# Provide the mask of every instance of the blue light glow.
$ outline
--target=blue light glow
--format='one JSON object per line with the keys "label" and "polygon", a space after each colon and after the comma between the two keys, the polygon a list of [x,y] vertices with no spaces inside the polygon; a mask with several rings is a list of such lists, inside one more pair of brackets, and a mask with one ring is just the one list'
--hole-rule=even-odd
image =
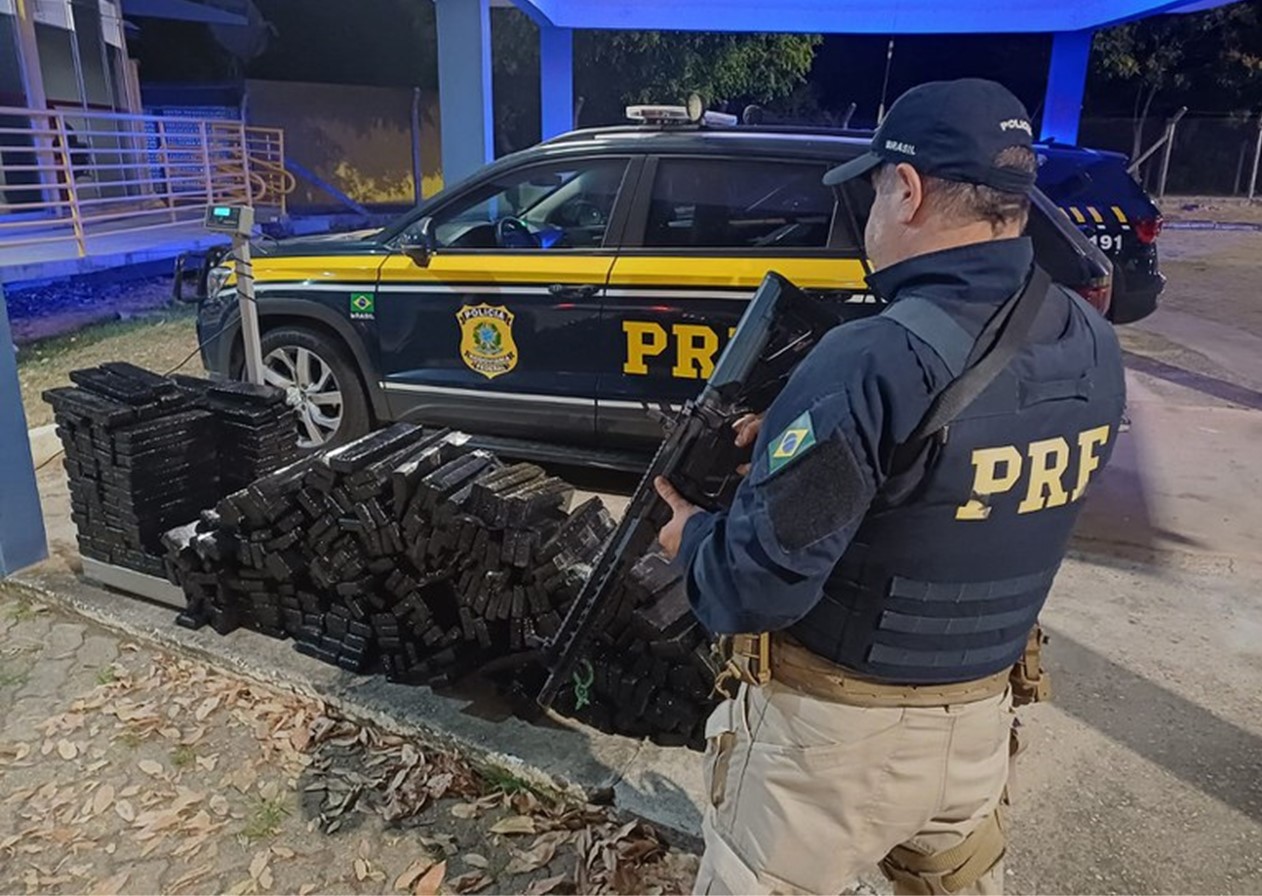
{"label": "blue light glow", "polygon": [[517,5],[562,27],[598,29],[637,29],[808,32],[864,34],[926,34],[1042,32],[1078,31],[1159,13],[1194,11],[1225,4],[1227,0],[1020,0],[966,2],[962,0],[775,0],[691,0],[687,4],[674,0],[515,0]]}

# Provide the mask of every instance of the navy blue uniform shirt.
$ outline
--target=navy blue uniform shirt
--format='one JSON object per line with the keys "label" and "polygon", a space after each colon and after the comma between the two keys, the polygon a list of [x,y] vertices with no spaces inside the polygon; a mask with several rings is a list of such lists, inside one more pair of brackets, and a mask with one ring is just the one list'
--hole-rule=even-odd
{"label": "navy blue uniform shirt", "polygon": [[[802,363],[767,412],[754,452],[751,470],[727,513],[697,513],[685,526],[679,559],[688,568],[688,592],[695,614],[713,634],[783,630],[804,617],[818,602],[825,582],[847,548],[878,491],[889,479],[894,452],[923,419],[936,395],[951,381],[950,372],[934,350],[899,324],[879,315],[840,326],[828,333]],[[1000,307],[1020,290],[1033,265],[1033,245],[1025,238],[982,243],[916,257],[869,276],[869,285],[890,303],[911,292],[939,304],[975,338]],[[808,439],[817,444],[841,439],[854,458],[855,481],[845,484],[849,500],[830,517],[831,529],[810,543],[784,548],[772,522],[768,504],[785,491],[768,486],[773,477],[796,475],[795,464],[771,456],[803,419],[809,430],[790,440]],[[1056,339],[1068,320],[1068,303],[1048,302],[1030,332],[1033,340]]]}

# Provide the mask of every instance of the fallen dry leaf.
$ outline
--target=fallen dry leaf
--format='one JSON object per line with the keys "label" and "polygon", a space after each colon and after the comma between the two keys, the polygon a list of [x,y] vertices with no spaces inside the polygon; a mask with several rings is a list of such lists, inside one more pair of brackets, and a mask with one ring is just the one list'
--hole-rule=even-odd
{"label": "fallen dry leaf", "polygon": [[451,806],[451,814],[455,817],[461,819],[471,819],[477,816],[480,808],[475,804],[471,803],[459,803]]}
{"label": "fallen dry leaf", "polygon": [[123,870],[102,881],[98,882],[91,890],[92,896],[116,896],[126,883],[130,875],[130,870]]}
{"label": "fallen dry leaf", "polygon": [[356,879],[362,882],[368,877],[369,871],[369,866],[366,860],[361,857],[357,857],[354,861],[354,868]]}
{"label": "fallen dry leaf", "polygon": [[136,818],[136,812],[130,801],[125,799],[120,799],[114,806],[115,813],[124,821],[128,823],[134,822]]}
{"label": "fallen dry leaf", "polygon": [[220,705],[220,698],[217,696],[213,696],[202,701],[194,712],[194,717],[199,721],[205,721],[208,716]]}
{"label": "fallen dry leaf", "polygon": [[292,859],[297,855],[293,850],[283,846],[273,845],[271,849],[272,854],[278,857],[286,859]]}
{"label": "fallen dry leaf", "polygon": [[226,816],[230,810],[230,805],[227,799],[221,794],[215,794],[209,798],[208,804],[211,811],[215,814],[221,817]]}
{"label": "fallen dry leaf", "polygon": [[535,881],[528,885],[524,892],[528,896],[545,896],[550,893],[560,885],[567,881],[567,875],[562,874],[557,876]]}
{"label": "fallen dry leaf", "polygon": [[141,771],[151,776],[160,776],[163,772],[163,768],[161,764],[153,760],[146,759],[139,762],[138,765]]}
{"label": "fallen dry leaf", "polygon": [[72,760],[78,756],[78,749],[75,744],[63,738],[58,741],[56,747],[58,753],[61,758],[68,761]]}
{"label": "fallen dry leaf", "polygon": [[251,879],[258,880],[263,871],[267,868],[271,856],[270,849],[265,849],[256,852],[249,866],[248,871]]}
{"label": "fallen dry leaf", "polygon": [[111,807],[115,798],[115,788],[110,784],[106,783],[96,789],[93,795],[92,802],[93,815],[98,815],[104,812]]}
{"label": "fallen dry leaf", "polygon": [[195,758],[196,764],[200,769],[206,771],[214,771],[217,765],[219,758],[218,753],[207,757],[199,756]]}
{"label": "fallen dry leaf", "polygon": [[549,864],[555,856],[559,842],[555,836],[543,835],[528,851],[512,850],[512,857],[504,872],[511,875],[517,874],[531,873]]}
{"label": "fallen dry leaf", "polygon": [[446,861],[435,864],[424,873],[416,882],[413,888],[413,896],[437,896],[445,878],[446,868]]}
{"label": "fallen dry leaf", "polygon": [[394,889],[403,892],[409,892],[422,875],[434,865],[435,861],[428,857],[422,857],[412,862],[394,881]]}
{"label": "fallen dry leaf", "polygon": [[190,871],[173,882],[168,889],[171,890],[179,890],[197,881],[213,872],[215,868],[215,863],[211,862],[200,866]]}
{"label": "fallen dry leaf", "polygon": [[299,896],[310,896],[317,888],[316,884],[309,883],[303,885],[299,890]]}
{"label": "fallen dry leaf", "polygon": [[450,773],[443,773],[431,777],[426,784],[426,787],[431,796],[436,799],[441,799],[447,792],[450,788],[454,780],[454,775]]}
{"label": "fallen dry leaf", "polygon": [[519,835],[536,833],[536,823],[533,817],[519,815],[505,818],[494,824],[490,829],[491,833],[507,835]]}
{"label": "fallen dry leaf", "polygon": [[480,871],[472,871],[457,877],[447,883],[447,887],[458,894],[476,893],[493,883],[495,879]]}
{"label": "fallen dry leaf", "polygon": [[265,890],[270,890],[274,884],[274,876],[270,867],[265,867],[258,878],[258,883],[261,888]]}
{"label": "fallen dry leaf", "polygon": [[470,853],[461,857],[464,863],[474,868],[481,869],[485,869],[489,867],[489,860],[483,855],[475,853]]}

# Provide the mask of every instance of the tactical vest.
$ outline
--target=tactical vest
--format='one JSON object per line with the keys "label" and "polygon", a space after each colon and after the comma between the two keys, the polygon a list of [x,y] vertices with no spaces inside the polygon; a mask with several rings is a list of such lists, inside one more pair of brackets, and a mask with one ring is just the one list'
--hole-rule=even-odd
{"label": "tactical vest", "polygon": [[[909,484],[895,476],[886,482],[826,584],[818,605],[790,631],[813,652],[861,675],[883,681],[914,684],[968,681],[996,673],[1016,663],[1048,594],[1081,507],[1085,484],[1106,464],[1115,442],[1125,400],[1123,372],[1112,326],[1077,296],[1055,287],[1046,301],[1066,295],[1071,303],[1067,328],[1056,342],[1026,344],[988,387],[941,434],[925,443],[924,471]],[[959,363],[942,339],[925,338],[958,377]],[[898,321],[924,339],[924,329]]]}

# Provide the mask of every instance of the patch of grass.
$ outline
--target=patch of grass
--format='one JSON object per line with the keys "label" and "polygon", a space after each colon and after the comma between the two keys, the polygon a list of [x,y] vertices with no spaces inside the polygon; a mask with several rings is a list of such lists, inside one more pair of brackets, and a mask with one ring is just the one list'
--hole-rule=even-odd
{"label": "patch of grass", "polygon": [[[24,345],[19,351],[18,370],[28,427],[34,428],[52,422],[51,410],[40,397],[45,390],[69,384],[69,371],[123,358],[160,374],[184,360],[197,344],[195,329],[196,311],[190,307],[181,306],[172,309],[146,314],[129,320],[109,322],[86,327],[73,335],[48,338]],[[202,372],[201,359],[193,357],[182,371],[196,375]]]}
{"label": "patch of grass", "polygon": [[37,616],[39,610],[29,598],[23,597],[18,597],[14,606],[9,609],[9,615],[12,620],[16,622],[24,622],[32,620]]}
{"label": "patch of grass", "polygon": [[283,805],[280,799],[261,800],[255,807],[248,817],[240,834],[246,841],[251,842],[276,836],[280,832],[280,828],[285,818],[290,815],[289,809]]}
{"label": "patch of grass", "polygon": [[173,765],[179,768],[184,768],[193,764],[196,759],[196,753],[189,745],[180,745],[175,748],[171,757]]}
{"label": "patch of grass", "polygon": [[127,729],[117,739],[117,741],[130,749],[137,749],[141,744],[143,739],[135,730]]}
{"label": "patch of grass", "polygon": [[156,325],[191,322],[196,319],[196,307],[192,305],[177,305],[169,308],[138,314],[127,319],[102,322],[85,327],[72,334],[37,340],[21,347],[18,362],[19,372],[27,365],[52,364],[70,354],[76,354],[107,340],[135,335],[139,332],[146,332]]}
{"label": "patch of grass", "polygon": [[29,673],[24,671],[20,672],[9,672],[0,668],[0,687],[4,687],[19,686],[25,683],[29,677]]}
{"label": "patch of grass", "polygon": [[487,766],[476,769],[493,792],[501,792],[511,795],[526,792],[536,792],[534,787],[522,779],[501,768]]}
{"label": "patch of grass", "polygon": [[110,684],[117,680],[117,672],[112,665],[107,665],[98,670],[95,679],[96,683],[101,686],[105,686]]}

